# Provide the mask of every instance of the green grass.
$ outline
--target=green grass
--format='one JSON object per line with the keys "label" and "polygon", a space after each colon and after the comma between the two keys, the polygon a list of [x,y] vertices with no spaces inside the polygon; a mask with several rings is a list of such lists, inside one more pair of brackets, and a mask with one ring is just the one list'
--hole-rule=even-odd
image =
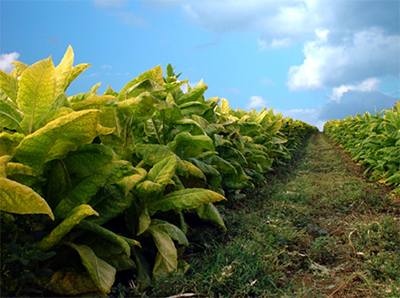
{"label": "green grass", "polygon": [[204,230],[204,226],[192,227],[188,236],[191,246],[184,252],[184,257],[191,267],[187,274],[180,276],[175,275],[154,285],[140,296],[147,297],[166,297],[191,292],[193,297],[400,297],[400,203],[393,199],[385,187],[369,183],[360,175],[361,171],[342,150],[333,145],[324,134],[316,134],[309,139],[298,153],[295,162],[280,168],[274,173],[266,177],[268,186],[247,192],[247,197],[228,206],[219,205],[219,210],[224,216],[228,232],[224,234],[220,229],[211,227]]}

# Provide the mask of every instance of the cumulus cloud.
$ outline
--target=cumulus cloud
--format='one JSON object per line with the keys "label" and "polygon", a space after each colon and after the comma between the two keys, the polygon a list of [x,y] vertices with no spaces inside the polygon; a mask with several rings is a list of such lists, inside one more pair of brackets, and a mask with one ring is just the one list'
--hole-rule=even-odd
{"label": "cumulus cloud", "polygon": [[332,91],[332,95],[328,95],[328,98],[337,102],[339,102],[341,99],[344,93],[348,92],[349,90],[365,92],[377,91],[379,90],[380,80],[376,78],[369,78],[357,85],[342,85],[339,87],[334,88]]}
{"label": "cumulus cloud", "polygon": [[7,72],[11,72],[14,67],[11,63],[19,58],[20,54],[16,52],[11,52],[13,53],[5,54],[0,54],[0,69]]}
{"label": "cumulus cloud", "polygon": [[394,76],[398,78],[400,65],[400,36],[388,35],[381,29],[377,27],[357,32],[347,36],[340,43],[333,41],[336,37],[335,35],[331,39],[329,30],[321,31],[316,30],[316,39],[305,43],[303,51],[306,58],[301,66],[292,66],[289,71],[287,85],[291,91],[314,90],[341,85],[350,82],[357,82],[373,76]]}
{"label": "cumulus cloud", "polygon": [[256,96],[251,96],[250,99],[249,103],[246,106],[246,110],[255,109],[265,108],[268,103],[268,101],[267,101],[260,96],[258,96],[254,95]]}
{"label": "cumulus cloud", "polygon": [[337,0],[285,0],[275,1],[253,0],[243,1],[237,0],[223,1],[153,0],[149,5],[155,7],[160,5],[164,6],[180,5],[187,17],[192,23],[202,26],[219,35],[229,32],[255,32],[259,34],[258,43],[261,50],[288,47],[299,43],[303,43],[303,50],[305,58],[302,64],[293,66],[289,69],[287,85],[291,91],[316,90],[357,83],[371,77],[399,76],[400,62],[400,22],[398,1],[359,1]]}

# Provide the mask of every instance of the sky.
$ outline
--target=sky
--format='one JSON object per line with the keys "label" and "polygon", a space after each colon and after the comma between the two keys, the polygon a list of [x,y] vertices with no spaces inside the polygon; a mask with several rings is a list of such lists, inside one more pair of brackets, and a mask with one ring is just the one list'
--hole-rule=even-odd
{"label": "sky", "polygon": [[44,1],[0,0],[0,69],[10,72],[13,67],[9,64],[16,59],[30,65],[51,55],[55,66],[60,62],[69,45],[73,48],[75,55],[74,65],[87,62],[92,65],[69,86],[67,95],[85,92],[100,81],[99,95],[103,93],[109,84],[117,93],[128,82],[147,70],[161,64],[164,70],[170,62],[183,80],[188,79],[191,86],[195,86],[202,78],[209,87],[205,94],[205,98],[216,97],[228,99],[231,108],[243,110],[273,108],[275,112],[318,126],[321,130],[325,122],[332,119],[341,119],[357,113],[379,111],[391,108],[400,96],[400,0],[221,0],[217,1],[205,0],[198,1],[182,0],[60,0]]}

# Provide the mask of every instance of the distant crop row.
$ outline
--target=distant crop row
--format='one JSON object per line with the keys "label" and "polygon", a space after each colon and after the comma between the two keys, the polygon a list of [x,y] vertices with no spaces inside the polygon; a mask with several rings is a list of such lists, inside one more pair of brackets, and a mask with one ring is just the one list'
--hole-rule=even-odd
{"label": "distant crop row", "polygon": [[[119,93],[108,87],[103,95],[97,94],[99,83],[87,92],[68,97],[65,92],[68,87],[90,64],[73,65],[74,55],[70,46],[60,64],[56,68],[49,57],[30,66],[17,61],[11,74],[0,71],[0,165],[2,282],[2,292],[7,295],[38,293],[44,289],[63,295],[76,295],[92,292],[109,293],[118,271],[130,270],[137,286],[143,289],[152,282],[175,272],[185,272],[189,266],[181,257],[184,247],[189,245],[186,235],[188,227],[186,219],[193,216],[216,224],[225,230],[223,218],[214,203],[242,198],[242,189],[266,184],[263,175],[285,159],[290,159],[291,153],[308,134],[316,131],[316,127],[274,114],[272,110],[251,111],[231,110],[227,100],[214,97],[205,99],[204,94],[208,87],[202,81],[192,89],[187,81],[180,81],[172,66],[167,65],[165,78],[160,66],[150,69],[128,83]],[[182,92],[182,85],[187,85],[187,93]]]}
{"label": "distant crop row", "polygon": [[324,127],[324,132],[334,141],[344,148],[345,151],[350,153],[354,161],[365,168],[364,175],[368,175],[371,180],[377,180],[388,185],[400,186],[400,101],[389,110],[385,110],[380,113],[372,114],[367,112],[362,115],[351,116],[342,120],[332,120],[326,123]]}

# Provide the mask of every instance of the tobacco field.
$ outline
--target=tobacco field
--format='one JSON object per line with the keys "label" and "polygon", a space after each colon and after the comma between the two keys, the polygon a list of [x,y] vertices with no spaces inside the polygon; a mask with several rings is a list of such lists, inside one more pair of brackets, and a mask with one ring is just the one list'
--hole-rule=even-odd
{"label": "tobacco field", "polygon": [[201,81],[192,88],[171,65],[154,67],[130,81],[117,93],[109,85],[103,94],[97,94],[100,83],[90,88],[88,92],[67,96],[66,89],[90,64],[73,65],[74,53],[70,46],[57,67],[50,57],[30,66],[18,61],[13,62],[15,67],[10,74],[0,70],[1,293],[2,297],[370,297],[395,297],[400,291],[400,101],[390,110],[327,122],[321,134],[316,127],[283,116],[265,108],[260,111],[231,110],[228,99],[204,96],[208,86]]}

